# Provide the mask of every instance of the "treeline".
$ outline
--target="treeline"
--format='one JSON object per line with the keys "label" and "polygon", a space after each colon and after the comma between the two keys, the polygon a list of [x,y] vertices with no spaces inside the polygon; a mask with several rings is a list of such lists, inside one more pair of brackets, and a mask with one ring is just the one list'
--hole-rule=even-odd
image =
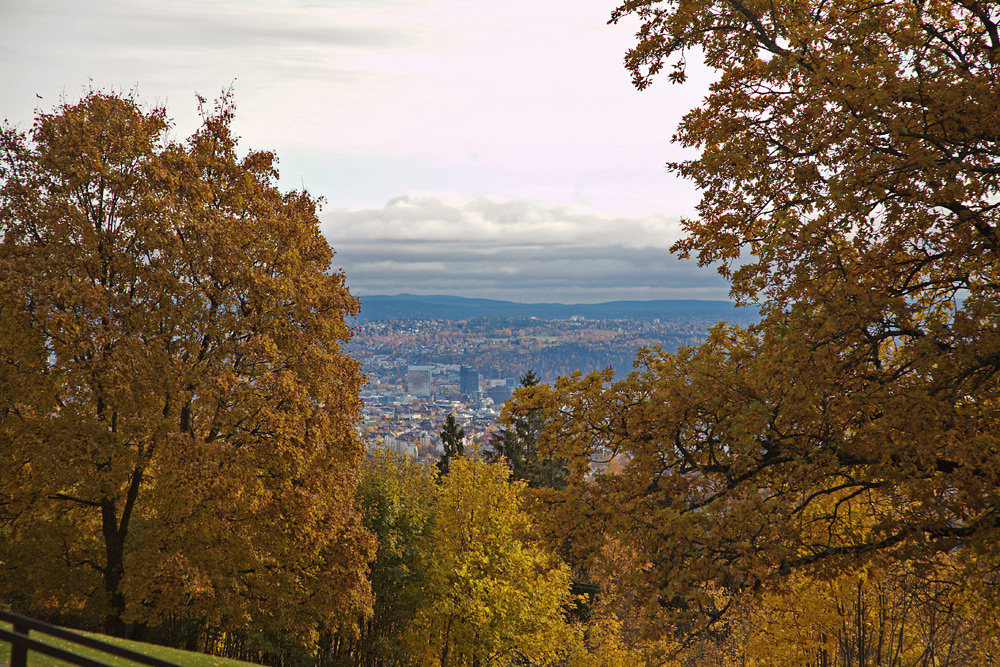
{"label": "treeline", "polygon": [[[713,515],[685,538],[662,539],[655,531],[670,531],[664,496],[648,489],[644,495],[633,486],[638,461],[609,447],[576,453],[551,441],[573,433],[544,406],[555,390],[528,373],[488,452],[470,452],[446,447],[445,461],[436,468],[383,453],[364,462],[358,507],[381,545],[372,572],[376,615],[361,622],[361,634],[341,636],[334,644],[333,664],[394,665],[500,664],[733,666],[740,665],[995,665],[1000,652],[1000,626],[992,593],[979,584],[990,581],[989,570],[979,566],[980,579],[971,579],[966,556],[956,551],[914,564],[893,549],[869,559],[843,559],[834,566],[785,572],[749,591],[715,582],[693,583],[692,573],[735,565],[734,552],[776,548],[764,541],[739,543],[728,537],[709,543],[724,521],[739,521],[752,531],[774,518],[763,511],[753,516],[730,496],[725,520]],[[847,515],[853,530],[864,532],[874,497],[844,494],[819,504]],[[686,570],[657,571],[672,549],[691,548],[697,555]],[[458,444],[461,436],[453,423],[442,426],[441,440]],[[437,589],[428,583],[430,571],[448,583]],[[528,582],[522,573],[532,569],[541,578]],[[539,606],[523,607],[525,591]],[[433,612],[435,620],[429,627],[421,620]]]}
{"label": "treeline", "polygon": [[362,298],[362,309],[358,320],[367,321],[406,319],[419,320],[527,320],[531,319],[564,320],[577,316],[593,319],[663,320],[678,321],[696,320],[752,322],[756,319],[757,312],[751,308],[735,308],[731,302],[702,300],[653,300],[576,304],[546,303],[519,303],[486,299],[475,299],[444,295],[428,296],[402,294],[393,296],[381,295],[369,295]]}

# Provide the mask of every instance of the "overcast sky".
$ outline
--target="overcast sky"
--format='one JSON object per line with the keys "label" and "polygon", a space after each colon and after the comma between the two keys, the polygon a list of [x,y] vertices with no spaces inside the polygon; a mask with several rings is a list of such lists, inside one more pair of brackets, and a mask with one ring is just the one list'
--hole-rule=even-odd
{"label": "overcast sky", "polygon": [[276,151],[284,188],[304,187],[328,200],[320,219],[355,294],[451,294],[526,301],[594,302],[614,299],[727,298],[727,286],[714,271],[672,258],[666,249],[679,236],[679,216],[691,214],[699,196],[692,186],[668,174],[663,164],[685,155],[669,140],[681,115],[704,97],[708,75],[698,69],[685,87],[672,86],[664,79],[642,94],[634,89],[621,63],[637,25],[606,25],[616,0],[86,0],[0,0],[0,116],[28,128],[35,108],[49,109],[64,96],[73,102],[88,88],[138,91],[140,99],[166,105],[181,138],[196,125],[195,92],[211,97],[233,84],[242,146]]}

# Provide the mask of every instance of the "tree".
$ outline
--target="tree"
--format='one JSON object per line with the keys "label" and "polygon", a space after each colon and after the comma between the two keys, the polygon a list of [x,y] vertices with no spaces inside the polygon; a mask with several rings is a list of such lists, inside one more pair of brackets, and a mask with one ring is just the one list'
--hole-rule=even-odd
{"label": "tree", "polygon": [[947,580],[947,567],[942,567],[946,578],[920,576],[895,563],[888,562],[827,581],[791,576],[787,592],[767,594],[760,604],[745,610],[739,622],[747,639],[745,650],[758,665],[780,665],[924,665],[977,666],[994,662],[998,646],[994,613],[970,614],[969,607],[982,600],[965,600],[958,586]]}
{"label": "tree", "polygon": [[448,415],[439,437],[444,447],[444,452],[437,464],[439,470],[442,475],[447,475],[450,470],[450,462],[456,458],[464,455],[464,445],[465,435],[464,428],[458,427],[454,413]]}
{"label": "tree", "polygon": [[[918,570],[953,550],[965,554],[970,580],[983,582],[983,563],[1000,563],[1000,504],[994,490],[1000,474],[1000,131],[1000,9],[995,3],[970,0],[826,1],[628,0],[613,14],[613,21],[633,15],[641,21],[638,44],[625,59],[641,89],[669,63],[673,81],[683,82],[686,56],[696,50],[719,75],[703,105],[686,115],[675,138],[701,155],[670,167],[702,188],[702,202],[675,250],[704,264],[719,263],[739,302],[761,304],[762,322],[749,328],[717,327],[703,346],[669,355],[654,349],[641,354],[634,374],[616,384],[606,375],[569,378],[521,397],[521,409],[541,408],[546,426],[541,449],[572,459],[561,524],[592,554],[605,537],[624,541],[648,567],[629,575],[644,598],[648,625],[686,629],[719,622],[733,606],[797,573],[824,578],[862,566],[884,552]],[[619,474],[591,474],[590,463],[614,455],[627,462]]]}
{"label": "tree", "polygon": [[[735,0],[629,0],[614,12],[614,21],[633,13],[643,22],[638,44],[625,59],[640,89],[673,57],[672,80],[683,82],[686,52],[696,48],[720,75],[704,105],[686,115],[674,139],[701,152],[699,158],[670,165],[675,172],[693,181],[703,192],[698,219],[683,222],[689,235],[674,246],[682,255],[697,254],[700,264],[722,262],[721,271],[732,279],[734,295],[745,302],[761,301],[776,319],[782,310],[832,340],[840,340],[861,362],[876,366],[921,354],[949,355],[959,377],[989,375],[995,368],[991,330],[979,330],[995,313],[993,282],[997,262],[1000,171],[1000,111],[991,102],[1000,91],[1000,12],[995,3],[978,0],[902,0],[872,5],[851,0],[764,3]],[[963,355],[980,356],[980,362],[964,360]]]}
{"label": "tree", "polygon": [[[508,408],[501,417],[502,426],[491,439],[493,460],[504,459],[510,467],[512,479],[525,481],[530,488],[561,488],[564,484],[564,462],[560,459],[539,456],[537,442],[543,426],[540,409],[531,409],[521,412]],[[521,388],[529,388],[539,384],[539,380],[532,370],[528,370],[520,379]]]}
{"label": "tree", "polygon": [[331,641],[331,659],[323,663],[359,667],[402,667],[413,664],[405,643],[407,630],[416,614],[428,602],[425,590],[430,574],[427,552],[432,544],[432,531],[435,512],[436,486],[433,467],[383,450],[378,450],[363,462],[357,496],[365,527],[378,539],[377,555],[371,567],[370,579],[374,596],[373,613],[358,620],[360,632],[355,636],[354,627],[347,627]]}
{"label": "tree", "polygon": [[530,538],[531,521],[521,504],[522,482],[508,482],[509,470],[505,465],[461,457],[452,460],[449,474],[440,478],[437,495],[435,520],[427,553],[428,582],[424,588],[425,601],[410,626],[410,653],[418,664],[442,667],[535,664],[552,664],[563,657],[573,645],[574,635],[563,619],[564,608],[570,603],[569,574],[564,565]]}
{"label": "tree", "polygon": [[0,406],[0,579],[5,598],[23,608],[105,616],[105,630],[122,635],[128,622],[153,626],[175,616],[218,631],[278,631],[300,639],[370,605],[365,571],[372,544],[353,508],[355,473],[363,448],[353,428],[359,411],[360,366],[341,351],[350,334],[344,318],[358,309],[339,272],[328,272],[332,251],[318,229],[317,200],[304,191],[279,192],[274,154],[256,151],[237,157],[229,93],[211,109],[201,101],[202,125],[183,145],[169,139],[170,123],[163,108],[145,110],[131,96],[91,92],[78,102],[38,113],[29,133],[7,126],[0,134]]}
{"label": "tree", "polygon": [[727,631],[680,649],[676,664],[716,665],[722,667],[753,665],[764,667],[805,667],[906,665],[977,666],[995,663],[999,646],[995,614],[978,591],[970,591],[949,578],[954,572],[944,558],[934,576],[919,575],[903,564],[885,558],[859,572],[851,572],[825,580],[795,574],[787,578],[781,590],[770,591],[751,603],[734,609],[726,621]]}

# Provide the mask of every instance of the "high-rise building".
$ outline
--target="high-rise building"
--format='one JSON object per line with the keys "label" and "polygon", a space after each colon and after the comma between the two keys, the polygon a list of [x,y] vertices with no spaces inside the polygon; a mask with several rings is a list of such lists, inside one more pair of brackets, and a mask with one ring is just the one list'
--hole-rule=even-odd
{"label": "high-rise building", "polygon": [[492,399],[496,405],[502,404],[510,398],[514,390],[514,386],[510,386],[503,380],[492,380],[489,387],[485,391],[485,396]]}
{"label": "high-rise building", "polygon": [[479,372],[471,367],[462,365],[460,368],[460,393],[468,397],[473,397],[475,393],[479,391],[480,377]]}
{"label": "high-rise building", "polygon": [[412,395],[419,397],[430,397],[432,393],[431,390],[431,369],[427,366],[408,366],[407,371],[407,392]]}

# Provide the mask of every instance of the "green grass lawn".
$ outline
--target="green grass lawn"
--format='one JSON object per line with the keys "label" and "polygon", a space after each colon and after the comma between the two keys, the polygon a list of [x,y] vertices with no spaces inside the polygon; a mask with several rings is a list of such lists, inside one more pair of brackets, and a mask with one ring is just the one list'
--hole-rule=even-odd
{"label": "green grass lawn", "polygon": [[[257,667],[249,663],[134,641],[119,639],[98,634],[80,632],[82,634],[144,654],[174,663],[183,667]],[[121,658],[108,655],[92,649],[73,645],[68,642],[33,631],[30,636],[34,639],[99,660],[115,667],[137,667],[142,664]],[[70,667],[70,664],[30,650],[28,656],[28,667]],[[7,642],[0,641],[0,665],[9,665],[10,646]],[[0,624],[5,629],[10,629],[9,624]]]}

